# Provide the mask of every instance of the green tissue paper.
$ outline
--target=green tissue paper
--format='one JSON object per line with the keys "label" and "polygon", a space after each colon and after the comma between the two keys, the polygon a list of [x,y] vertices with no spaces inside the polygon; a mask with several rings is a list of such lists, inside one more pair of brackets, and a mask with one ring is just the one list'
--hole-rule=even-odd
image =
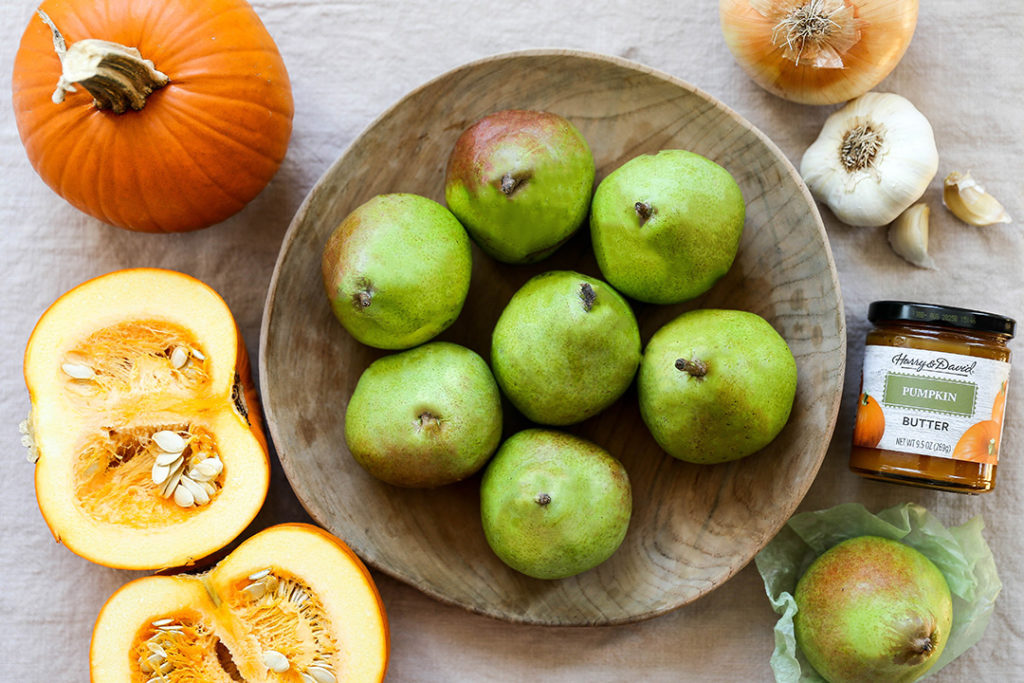
{"label": "green tissue paper", "polygon": [[871,535],[898,540],[916,549],[933,561],[945,576],[953,598],[953,626],[949,638],[940,658],[925,676],[935,673],[972,646],[981,638],[992,614],[996,599],[1002,587],[991,551],[981,534],[985,524],[979,516],[960,526],[947,528],[924,508],[916,504],[906,503],[873,514],[858,503],[847,503],[826,510],[796,514],[780,532],[756,557],[755,561],[773,608],[780,617],[774,629],[775,648],[770,661],[777,683],[822,683],[823,679],[804,658],[796,643],[793,621],[797,608],[793,594],[798,580],[817,557],[836,544],[853,537]]}

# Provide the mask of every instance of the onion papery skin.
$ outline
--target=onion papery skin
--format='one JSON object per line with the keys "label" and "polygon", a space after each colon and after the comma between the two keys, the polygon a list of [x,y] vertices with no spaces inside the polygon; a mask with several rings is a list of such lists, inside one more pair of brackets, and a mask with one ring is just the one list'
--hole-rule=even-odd
{"label": "onion papery skin", "polygon": [[[873,88],[891,72],[903,56],[912,39],[918,16],[918,0],[846,0],[845,4],[852,7],[859,38],[842,56],[842,68],[818,67],[812,58],[795,62],[788,56],[785,47],[772,44],[779,18],[787,12],[808,4],[806,0],[720,0],[720,21],[725,41],[737,62],[758,85],[777,96],[798,103],[819,105],[840,103],[857,97]],[[767,16],[761,12],[765,7],[772,7]]]}

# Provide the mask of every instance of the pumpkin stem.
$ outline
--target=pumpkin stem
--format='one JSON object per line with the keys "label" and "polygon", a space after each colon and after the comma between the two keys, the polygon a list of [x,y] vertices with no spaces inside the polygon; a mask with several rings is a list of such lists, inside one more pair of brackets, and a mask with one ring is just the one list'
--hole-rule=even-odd
{"label": "pumpkin stem", "polygon": [[41,19],[52,31],[55,51],[61,63],[62,73],[52,97],[54,103],[59,104],[63,102],[67,93],[76,91],[75,84],[80,85],[93,96],[95,106],[99,109],[109,109],[118,114],[124,113],[127,109],[140,110],[145,106],[148,95],[169,83],[169,77],[155,69],[153,62],[143,58],[137,49],[106,41],[94,39],[84,39],[67,46],[64,38],[52,20],[41,10],[36,10]]}

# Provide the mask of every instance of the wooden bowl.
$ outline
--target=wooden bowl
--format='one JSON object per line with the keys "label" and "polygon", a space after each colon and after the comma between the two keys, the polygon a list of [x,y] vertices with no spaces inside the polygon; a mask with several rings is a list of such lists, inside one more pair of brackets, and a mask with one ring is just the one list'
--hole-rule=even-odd
{"label": "wooden bowl", "polygon": [[[743,567],[788,519],[817,473],[835,424],[844,373],[845,323],[839,287],[827,238],[815,205],[797,173],[767,137],[725,106],[686,83],[621,59],[568,51],[530,51],[497,56],[460,67],[415,90],[378,118],[322,177],[305,200],[289,228],[275,268],[263,320],[260,354],[262,392],[269,429],[284,469],[300,501],[316,521],[348,543],[367,563],[441,600],[501,619],[551,625],[614,624],[644,619],[687,603],[716,588]],[[347,402],[364,368],[384,353],[357,343],[332,316],[320,278],[321,251],[329,234],[349,212],[378,193],[413,192],[444,202],[444,165],[457,136],[477,118],[506,107],[552,110],[575,122],[592,147],[600,179],[633,156],[666,148],[686,148],[711,158],[733,173],[747,201],[747,220],[738,256],[729,274],[701,299],[677,306],[634,305],[644,341],[680,312],[696,307],[742,308],[765,316],[786,338],[798,362],[799,382],[792,418],[780,436],[765,450],[740,461],[716,466],[695,466],[670,458],[655,444],[640,418],[634,388],[606,412],[568,430],[602,445],[623,462],[631,478],[634,501],[633,519],[623,545],[606,563],[573,578],[555,581],[534,580],[509,569],[488,549],[479,518],[479,476],[435,490],[405,490],[377,482],[356,465],[345,446],[344,418]],[[531,276],[550,269],[573,269],[599,277],[585,228],[551,258],[530,267],[499,264],[475,248],[471,290],[459,320],[439,338],[466,345],[488,358],[492,327],[512,294]],[[524,418],[507,406],[505,436],[527,426]]]}

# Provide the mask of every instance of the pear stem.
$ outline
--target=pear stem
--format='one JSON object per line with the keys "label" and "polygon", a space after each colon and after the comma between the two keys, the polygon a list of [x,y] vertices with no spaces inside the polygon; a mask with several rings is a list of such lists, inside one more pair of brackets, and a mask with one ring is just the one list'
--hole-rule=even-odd
{"label": "pear stem", "polygon": [[527,178],[516,178],[510,172],[503,175],[501,179],[500,188],[503,194],[510,197],[525,184]]}
{"label": "pear stem", "polygon": [[704,361],[697,359],[690,360],[681,358],[676,360],[675,365],[677,370],[688,373],[691,377],[702,378],[708,373],[708,366]]}
{"label": "pear stem", "polygon": [[588,283],[582,283],[580,289],[580,299],[582,300],[584,309],[587,313],[591,311],[596,300],[596,293],[592,286]]}
{"label": "pear stem", "polygon": [[653,214],[653,208],[649,202],[635,202],[634,208],[640,220],[641,226],[645,224]]}
{"label": "pear stem", "polygon": [[936,627],[932,620],[916,617],[911,622],[912,633],[907,633],[908,640],[906,649],[896,654],[894,660],[897,664],[915,666],[927,660],[934,652],[937,645],[938,635]]}
{"label": "pear stem", "polygon": [[916,651],[922,654],[929,653],[935,648],[931,637],[918,638],[913,647]]}
{"label": "pear stem", "polygon": [[428,411],[425,411],[418,416],[418,423],[420,428],[435,431],[439,430],[441,425],[441,419]]}
{"label": "pear stem", "polygon": [[359,310],[363,310],[370,306],[372,302],[372,294],[367,291],[358,291],[353,296],[353,301],[355,305]]}

